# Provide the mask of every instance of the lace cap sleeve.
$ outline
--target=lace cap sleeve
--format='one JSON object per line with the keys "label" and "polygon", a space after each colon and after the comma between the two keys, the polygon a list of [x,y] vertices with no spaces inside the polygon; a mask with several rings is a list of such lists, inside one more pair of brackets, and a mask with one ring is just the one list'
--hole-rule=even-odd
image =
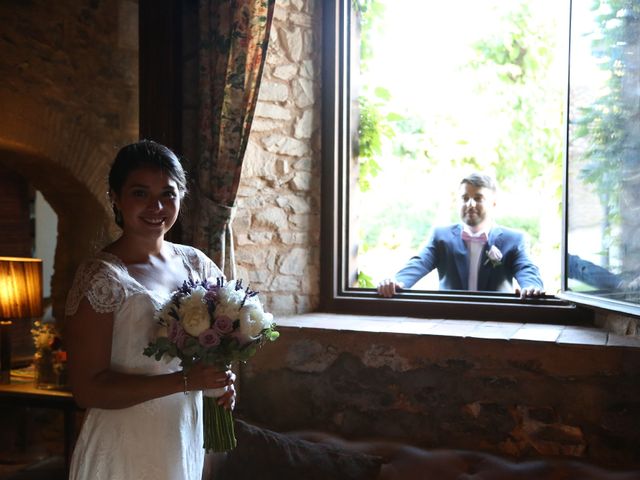
{"label": "lace cap sleeve", "polygon": [[118,309],[126,297],[125,287],[118,277],[116,267],[100,259],[92,259],[80,265],[77,271],[66,302],[65,315],[71,315],[75,314],[83,297],[86,297],[94,310],[99,313],[111,313]]}

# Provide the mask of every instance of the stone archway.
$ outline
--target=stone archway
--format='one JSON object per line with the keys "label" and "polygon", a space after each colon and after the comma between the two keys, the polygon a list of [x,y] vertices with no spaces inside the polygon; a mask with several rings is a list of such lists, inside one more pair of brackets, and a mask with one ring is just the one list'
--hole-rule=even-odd
{"label": "stone archway", "polygon": [[45,197],[58,216],[58,227],[54,269],[51,286],[54,318],[62,320],[64,313],[64,302],[76,268],[80,262],[98,248],[104,237],[104,226],[108,221],[107,213],[102,205],[83,184],[64,170],[52,164],[51,160],[17,151],[8,151],[0,148],[0,162],[25,178]]}

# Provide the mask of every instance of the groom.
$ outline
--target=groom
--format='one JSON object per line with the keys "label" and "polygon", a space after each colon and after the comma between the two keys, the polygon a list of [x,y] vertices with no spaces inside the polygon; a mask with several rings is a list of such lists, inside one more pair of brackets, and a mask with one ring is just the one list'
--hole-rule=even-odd
{"label": "groom", "polygon": [[537,268],[530,259],[527,253],[524,235],[517,231],[493,223],[492,213],[496,205],[496,186],[494,181],[489,175],[473,173],[461,180],[460,187],[460,213],[462,224],[456,224],[435,229],[427,246],[417,255],[411,258],[405,266],[394,277],[383,280],[378,286],[378,293],[385,297],[391,297],[399,290],[412,287],[416,282],[437,267],[441,290],[499,291],[508,292],[513,291],[512,281],[515,276],[521,288],[517,292],[522,297],[538,297],[544,295],[543,285]]}

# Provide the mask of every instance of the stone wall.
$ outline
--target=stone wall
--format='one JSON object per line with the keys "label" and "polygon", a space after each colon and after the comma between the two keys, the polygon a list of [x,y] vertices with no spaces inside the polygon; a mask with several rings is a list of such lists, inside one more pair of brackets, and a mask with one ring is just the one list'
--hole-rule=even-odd
{"label": "stone wall", "polygon": [[621,335],[626,335],[640,337],[640,319],[635,317],[631,317],[616,313],[603,311],[596,312],[595,320],[595,324],[606,331]]}
{"label": "stone wall", "polygon": [[317,309],[319,290],[320,200],[320,59],[321,53],[319,32],[321,23],[319,6],[316,0],[277,1],[270,41],[258,103],[243,167],[242,178],[237,200],[238,209],[233,226],[236,236],[238,276],[247,279],[254,288],[262,292],[266,307],[277,315],[306,312]]}
{"label": "stone wall", "polygon": [[[239,388],[239,415],[279,431],[314,429],[336,433],[349,439],[384,438],[431,449],[453,448],[486,451],[522,459],[526,458],[563,456],[609,466],[640,467],[640,435],[636,427],[640,421],[640,348],[594,345],[450,335],[375,332],[379,319],[358,318],[366,327],[354,329],[355,317],[314,314],[289,319],[278,341],[264,346],[256,360],[244,365]],[[409,331],[407,319],[389,318],[387,322],[396,322],[397,331]],[[341,329],[321,327],[322,323],[336,325]]]}
{"label": "stone wall", "polygon": [[[319,303],[320,185],[320,124],[321,106],[320,83],[320,3],[316,0],[280,0],[276,3],[269,45],[257,106],[245,157],[237,199],[237,209],[233,224],[237,269],[237,275],[259,291],[267,309],[278,316],[315,310]],[[197,88],[196,9],[192,2],[184,2],[183,7],[184,53],[183,153],[187,159],[196,155],[197,107],[195,92]]]}

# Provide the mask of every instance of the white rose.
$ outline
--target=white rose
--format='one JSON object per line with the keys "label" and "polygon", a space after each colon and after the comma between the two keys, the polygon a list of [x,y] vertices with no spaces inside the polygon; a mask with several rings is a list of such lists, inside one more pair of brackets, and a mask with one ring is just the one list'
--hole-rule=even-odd
{"label": "white rose", "polygon": [[225,316],[229,317],[234,322],[239,316],[239,305],[227,305],[217,304],[214,315],[217,317],[221,316]]}
{"label": "white rose", "polygon": [[187,333],[192,336],[197,337],[204,331],[210,328],[210,318],[207,306],[203,299],[207,290],[200,286],[193,290],[189,297],[183,299],[179,311],[182,326]]}
{"label": "white rose", "polygon": [[489,258],[493,261],[497,262],[501,261],[503,256],[500,250],[494,245],[492,245],[488,253]]}
{"label": "white rose", "polygon": [[259,303],[252,303],[244,306],[240,312],[240,334],[246,338],[254,339],[258,337],[264,329],[269,328],[273,322],[273,316],[269,313],[265,313]]}
{"label": "white rose", "polygon": [[503,257],[502,252],[493,244],[490,249],[486,253],[487,259],[484,263],[485,265],[491,261],[493,267],[501,265],[501,261]]}
{"label": "white rose", "polygon": [[238,310],[245,296],[244,290],[235,290],[236,280],[232,280],[226,283],[224,287],[218,291],[218,295],[220,303],[230,306],[236,306]]}

